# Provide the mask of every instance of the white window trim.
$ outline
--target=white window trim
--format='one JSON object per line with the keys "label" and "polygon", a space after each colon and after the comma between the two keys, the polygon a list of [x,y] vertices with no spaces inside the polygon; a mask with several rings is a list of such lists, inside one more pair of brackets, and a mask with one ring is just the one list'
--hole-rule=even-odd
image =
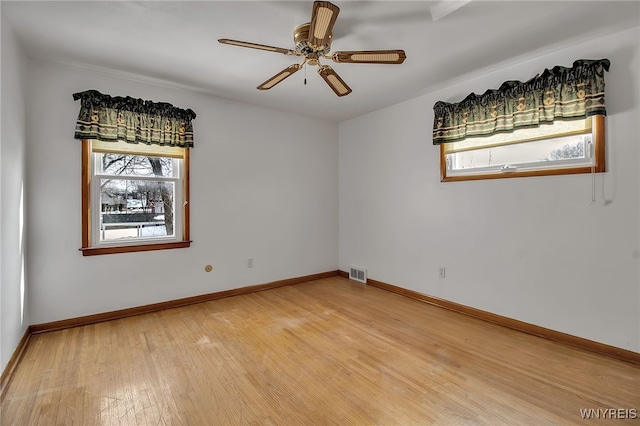
{"label": "white window trim", "polygon": [[[139,245],[168,242],[176,242],[181,240],[180,233],[183,227],[181,203],[182,198],[181,160],[173,158],[173,177],[153,176],[137,176],[102,174],[100,168],[100,163],[98,160],[102,154],[98,152],[92,152],[91,159],[91,168],[92,172],[91,181],[91,194],[90,199],[92,216],[91,218],[93,242],[95,247],[109,247],[127,245]],[[103,233],[100,197],[100,185],[101,179],[114,179],[136,181],[161,181],[174,183],[174,231],[173,236],[150,237],[146,238],[137,237],[103,241],[100,236]]]}

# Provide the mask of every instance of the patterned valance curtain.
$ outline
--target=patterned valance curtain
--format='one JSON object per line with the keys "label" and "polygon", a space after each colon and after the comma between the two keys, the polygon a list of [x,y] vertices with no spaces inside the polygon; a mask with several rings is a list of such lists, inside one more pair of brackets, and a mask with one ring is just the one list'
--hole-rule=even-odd
{"label": "patterned valance curtain", "polygon": [[158,103],[130,97],[113,97],[93,90],[72,94],[75,100],[80,100],[81,104],[75,131],[75,139],[94,139],[106,141],[113,141],[120,140],[130,143],[156,144],[188,148],[193,147],[193,134],[192,121],[196,116],[195,112],[190,109],[183,109],[175,107],[168,103]]}
{"label": "patterned valance curtain", "polygon": [[433,143],[437,144],[462,140],[469,137],[490,135],[502,132],[511,132],[519,128],[538,126],[543,123],[550,123],[556,120],[584,119],[594,115],[606,115],[604,93],[605,89],[604,72],[609,70],[610,63],[608,59],[600,60],[576,60],[571,68],[559,66],[546,70],[541,74],[524,83],[519,81],[506,81],[496,90],[489,90],[480,96],[472,93],[459,103],[448,103],[440,101],[434,105]]}

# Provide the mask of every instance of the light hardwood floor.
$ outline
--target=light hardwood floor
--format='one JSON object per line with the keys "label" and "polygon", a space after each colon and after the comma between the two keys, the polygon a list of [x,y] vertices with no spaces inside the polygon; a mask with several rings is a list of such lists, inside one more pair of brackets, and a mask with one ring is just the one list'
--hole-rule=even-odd
{"label": "light hardwood floor", "polygon": [[[381,425],[438,424],[530,425],[549,424],[601,424],[604,420],[582,420],[580,409],[640,409],[640,366],[575,349],[478,320],[340,277],[336,277],[144,315],[33,336],[0,407],[2,425],[106,425],[377,424]],[[610,424],[640,424],[638,419],[617,419]]]}

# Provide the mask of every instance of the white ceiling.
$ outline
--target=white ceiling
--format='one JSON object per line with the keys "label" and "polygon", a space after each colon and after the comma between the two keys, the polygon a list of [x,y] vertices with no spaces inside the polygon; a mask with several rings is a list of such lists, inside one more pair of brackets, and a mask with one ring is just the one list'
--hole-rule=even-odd
{"label": "white ceiling", "polygon": [[292,31],[295,27],[310,20],[312,1],[87,1],[1,2],[2,23],[11,25],[30,57],[76,65],[107,73],[206,93],[229,99],[335,120],[347,119],[424,94],[452,83],[571,43],[640,25],[640,1],[493,1],[475,0],[434,22],[429,9],[439,1],[358,1],[332,0],[341,10],[334,28],[332,50],[404,49],[408,57],[403,65],[336,64],[327,60],[354,91],[349,95],[339,99],[317,74],[315,67],[308,67],[306,87],[303,70],[268,91],[259,91],[255,87],[289,65],[299,62],[299,58],[274,53],[219,44],[216,39],[228,38],[293,49]]}

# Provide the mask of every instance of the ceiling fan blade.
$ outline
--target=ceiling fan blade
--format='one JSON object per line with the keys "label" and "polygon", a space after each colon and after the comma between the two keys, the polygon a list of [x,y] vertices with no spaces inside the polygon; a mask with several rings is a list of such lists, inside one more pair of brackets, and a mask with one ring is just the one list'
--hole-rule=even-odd
{"label": "ceiling fan blade", "polygon": [[353,91],[340,77],[330,66],[324,65],[319,67],[318,72],[325,81],[332,89],[338,97],[346,96]]}
{"label": "ceiling fan blade", "polygon": [[331,41],[332,34],[332,30],[340,10],[338,7],[329,2],[323,1],[315,1],[313,5],[312,16],[310,24],[308,43],[314,48],[321,49]]}
{"label": "ceiling fan blade", "polygon": [[299,70],[303,66],[299,64],[295,64],[286,68],[277,74],[267,80],[256,88],[262,90],[266,90],[270,89]]}
{"label": "ceiling fan blade", "polygon": [[381,64],[402,64],[406,58],[406,53],[402,50],[376,50],[374,51],[337,51],[332,54],[332,61],[339,63],[358,63]]}
{"label": "ceiling fan blade", "polygon": [[235,40],[227,39],[219,39],[218,41],[223,44],[256,49],[267,51],[275,52],[290,55],[299,55],[294,51],[293,50],[276,47],[254,43]]}

